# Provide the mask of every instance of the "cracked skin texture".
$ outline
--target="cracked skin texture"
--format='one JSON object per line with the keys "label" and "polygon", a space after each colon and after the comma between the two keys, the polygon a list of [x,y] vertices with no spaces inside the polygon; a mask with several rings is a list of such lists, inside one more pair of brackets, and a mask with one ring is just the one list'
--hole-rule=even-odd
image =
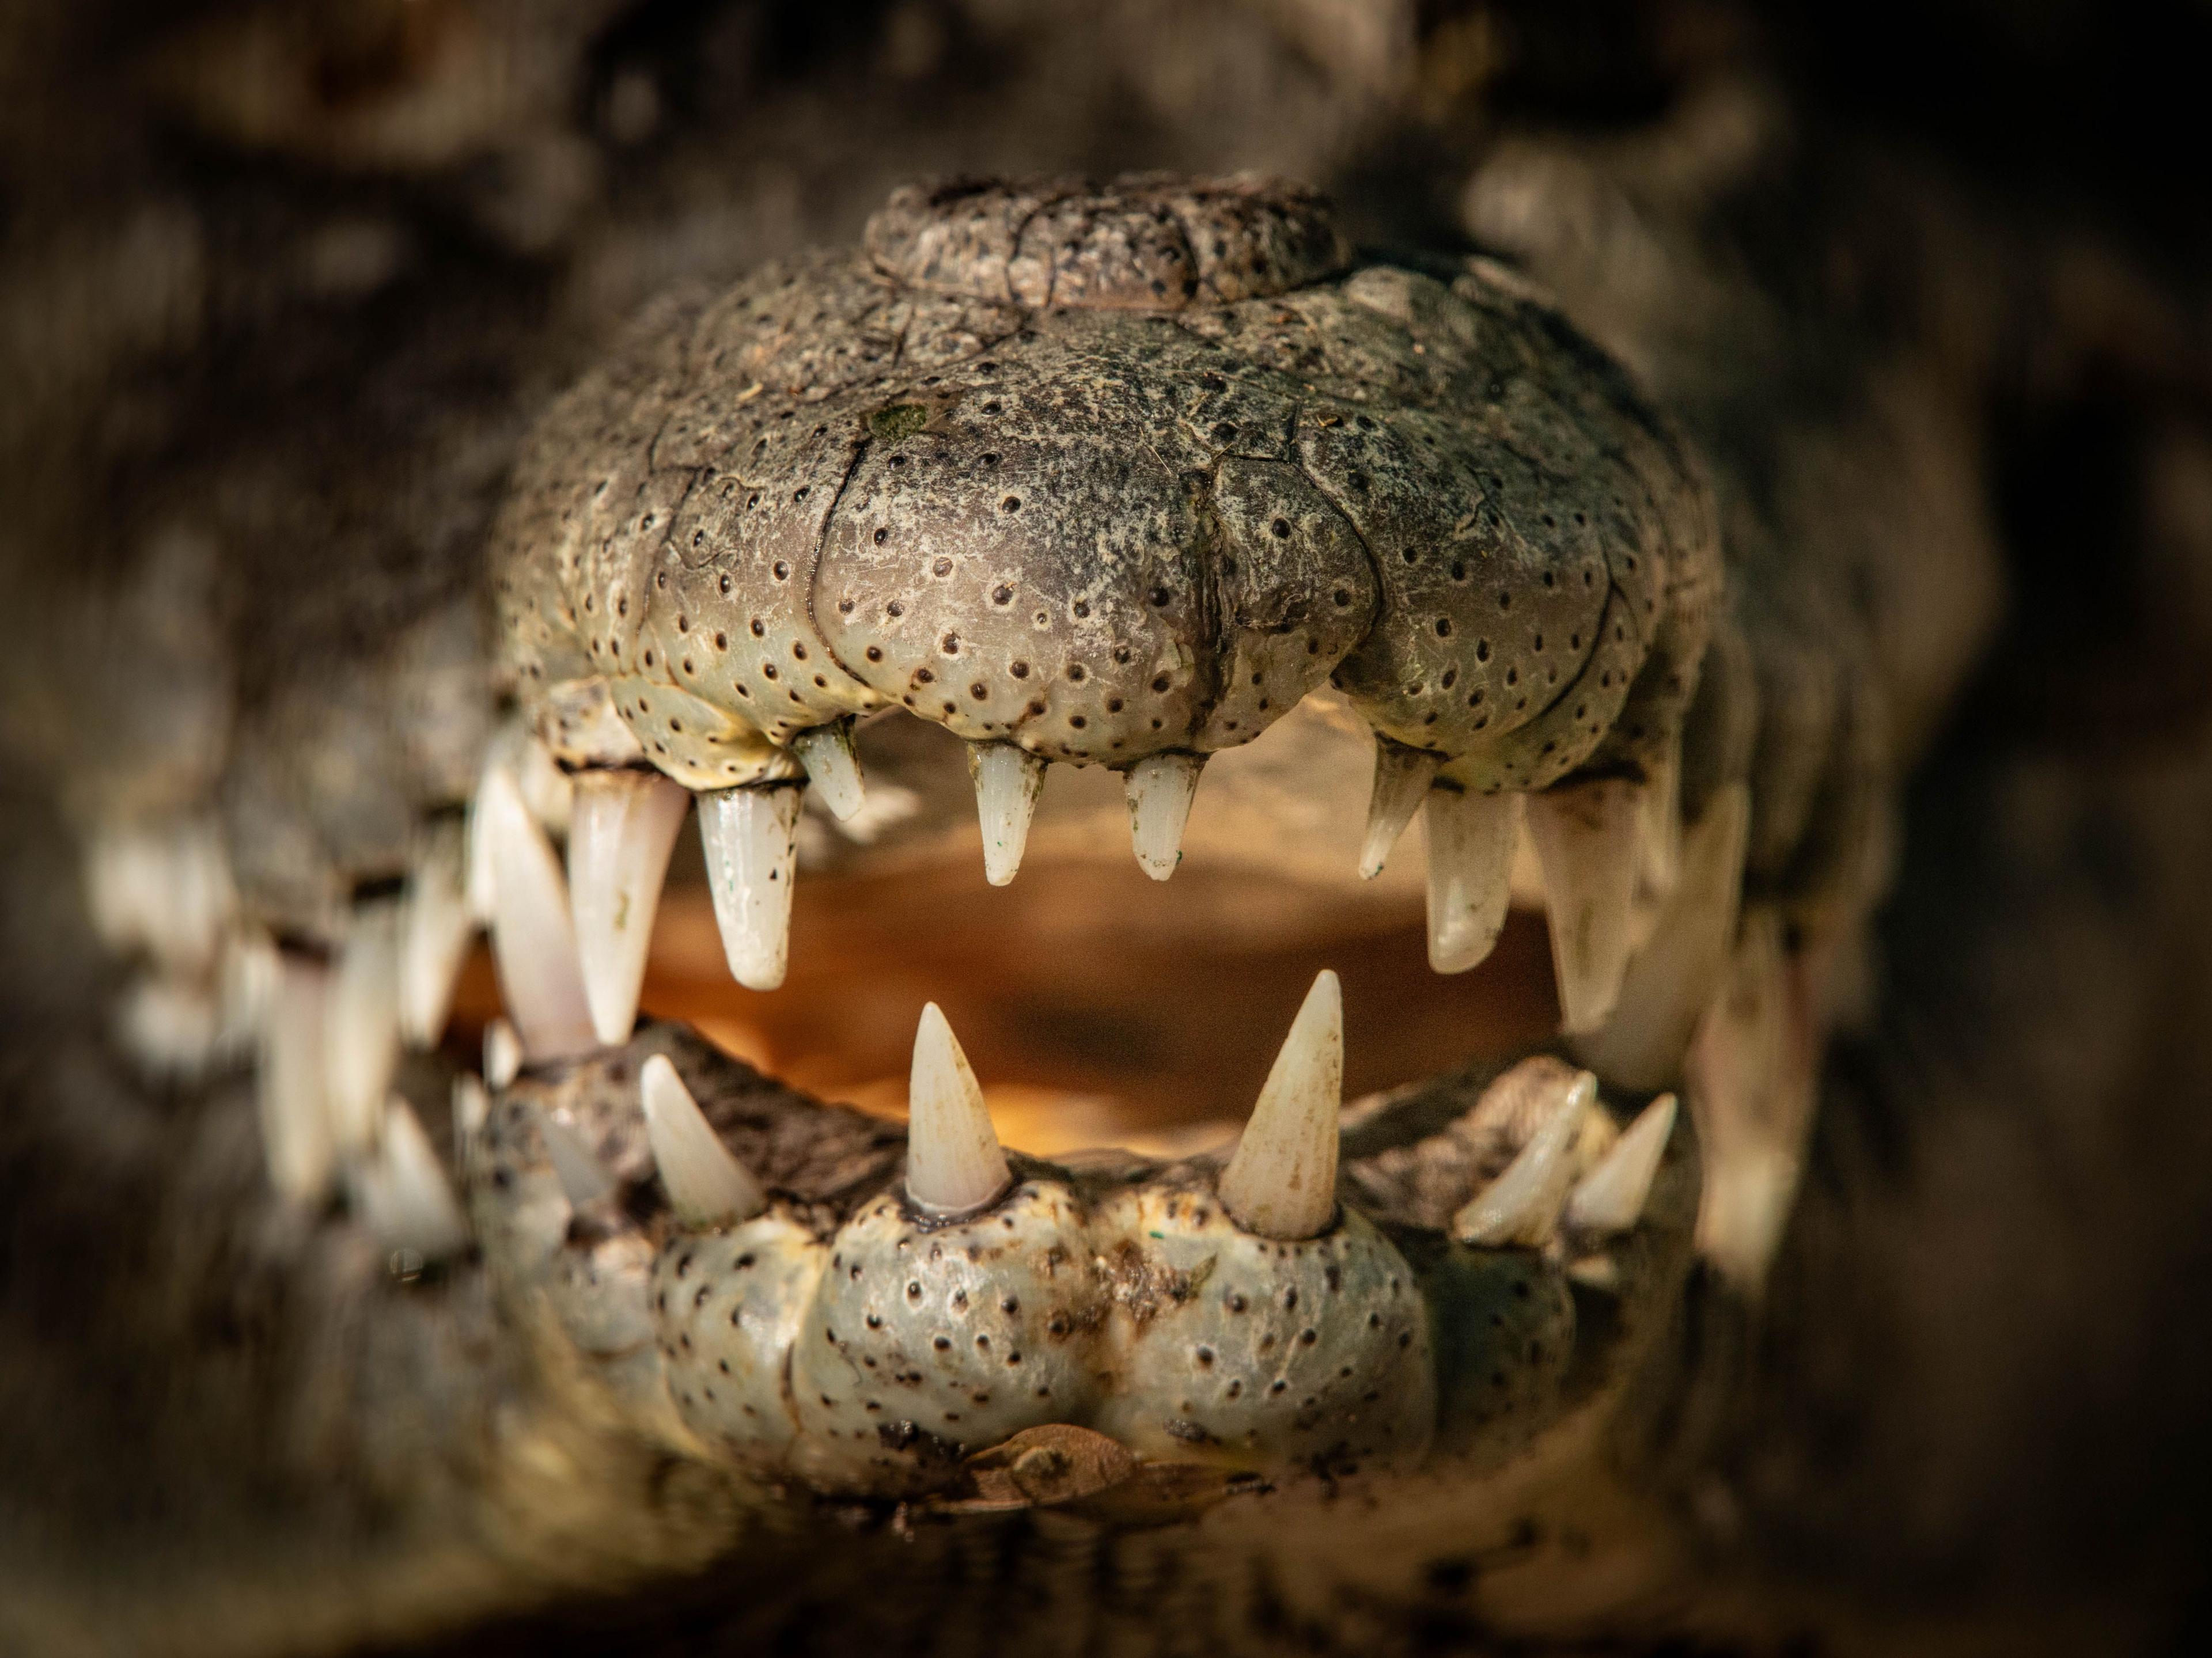
{"label": "cracked skin texture", "polygon": [[523,456],[513,507],[495,536],[494,579],[509,671],[558,753],[578,763],[644,758],[696,789],[791,776],[783,745],[804,729],[890,706],[1052,759],[1123,768],[1162,751],[1207,752],[1246,742],[1331,680],[1384,736],[1445,758],[1449,780],[1488,791],[1541,789],[1575,772],[1644,774],[1680,731],[1720,582],[1717,532],[1705,483],[1674,436],[1611,363],[1510,272],[1479,261],[1433,272],[1357,262],[1320,198],[1298,187],[1247,178],[1189,183],[1138,175],[1107,185],[963,184],[903,189],[869,222],[865,253],[768,268],[713,301],[672,302],[559,404]]}

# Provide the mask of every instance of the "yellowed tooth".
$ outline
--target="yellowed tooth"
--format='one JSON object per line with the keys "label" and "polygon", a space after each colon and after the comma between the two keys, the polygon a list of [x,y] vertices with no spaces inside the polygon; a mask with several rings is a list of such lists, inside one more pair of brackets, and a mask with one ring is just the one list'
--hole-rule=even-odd
{"label": "yellowed tooth", "polygon": [[967,753],[975,788],[982,835],[987,881],[996,887],[1012,883],[1021,862],[1030,823],[1043,784],[1047,762],[1008,742],[971,743]]}
{"label": "yellowed tooth", "polygon": [[1167,881],[1181,860],[1181,841],[1206,756],[1189,753],[1165,753],[1150,756],[1134,765],[1127,774],[1126,790],[1131,820],[1133,847],[1140,867],[1154,880]]}
{"label": "yellowed tooth", "polygon": [[476,926],[465,890],[465,831],[462,822],[447,821],[425,829],[410,871],[404,899],[398,971],[399,1024],[404,1040],[418,1048],[434,1046],[442,1035],[449,1016],[453,993]]}
{"label": "yellowed tooth", "polygon": [[327,1074],[323,1049],[330,975],[322,963],[297,952],[281,951],[264,1016],[257,1087],[263,1142],[272,1186],[286,1200],[306,1206],[319,1202],[329,1192],[334,1162],[326,1096]]}
{"label": "yellowed tooth", "polygon": [[1596,1078],[1589,1072],[1575,1072],[1541,1124],[1498,1177],[1454,1215],[1449,1230],[1462,1242],[1488,1247],[1540,1247],[1552,1238],[1575,1169],[1571,1153],[1596,1093]]}
{"label": "yellowed tooth", "polygon": [[587,769],[575,775],[567,869],[586,993],[597,1038],[610,1046],[628,1041],[635,1023],[653,926],[670,856],[690,805],[689,792],[654,770],[626,768]]}
{"label": "yellowed tooth", "polygon": [[118,950],[141,949],[163,967],[195,972],[210,966],[236,913],[236,897],[220,826],[210,817],[191,814],[108,826],[95,831],[87,848],[85,869],[88,908],[101,939]]}
{"label": "yellowed tooth", "polygon": [[404,1097],[394,1095],[382,1110],[382,1138],[374,1158],[362,1169],[356,1183],[363,1220],[387,1251],[415,1256],[419,1263],[434,1262],[457,1254],[468,1245],[469,1230],[447,1175],[414,1111]]}
{"label": "yellowed tooth", "polygon": [[1369,811],[1358,871],[1361,879],[1373,879],[1381,873],[1394,847],[1424,802],[1443,758],[1438,755],[1407,747],[1376,735],[1376,756]]}
{"label": "yellowed tooth", "polygon": [[782,984],[787,970],[801,790],[781,784],[719,790],[699,796],[699,823],[715,914],[730,969],[737,981],[752,989],[769,990]]}
{"label": "yellowed tooth", "polygon": [[1631,919],[1638,873],[1638,837],[1643,813],[1643,785],[1626,780],[1608,779],[1556,786],[1530,798],[1527,821],[1544,877],[1553,960],[1565,1031],[1593,1032],[1601,1026],[1619,996],[1632,940]]}
{"label": "yellowed tooth", "polygon": [[649,1142],[674,1214],[687,1226],[703,1227],[733,1224],[754,1218],[764,1209],[767,1199],[760,1183],[727,1147],[708,1121],[669,1059],[658,1054],[646,1060],[639,1078]]}
{"label": "yellowed tooth", "polygon": [[911,1200],[927,1213],[963,1213],[991,1202],[1010,1185],[1011,1175],[976,1078],[940,1009],[932,1002],[924,1007],[918,1026],[910,1072],[907,1192]]}
{"label": "yellowed tooth", "polygon": [[1310,1237],[1328,1228],[1335,1216],[1343,1065],[1343,1029],[1340,985],[1334,971],[1320,972],[1286,1035],[1235,1151],[1219,1178],[1218,1191],[1231,1217],[1247,1231],[1285,1241]]}
{"label": "yellowed tooth", "polygon": [[1671,893],[1679,875],[1682,850],[1683,828],[1680,819],[1680,778],[1682,736],[1679,727],[1670,735],[1661,757],[1648,768],[1638,836],[1640,880],[1644,889],[1655,898],[1663,899]]}
{"label": "yellowed tooth", "polygon": [[1503,926],[1510,901],[1512,859],[1523,809],[1520,793],[1481,794],[1441,783],[1430,790],[1423,815],[1427,847],[1427,908],[1430,964],[1436,972],[1455,973],[1469,969],[1488,957]]}
{"label": "yellowed tooth", "polygon": [[465,1171],[473,1166],[476,1143],[489,1117],[489,1097],[484,1080],[464,1071],[454,1077],[450,1093],[451,1109],[456,1165]]}
{"label": "yellowed tooth", "polygon": [[834,817],[842,822],[851,820],[864,805],[865,791],[854,742],[853,722],[848,718],[799,732],[791,741],[791,749],[806,771],[809,785]]}
{"label": "yellowed tooth", "polygon": [[1570,1228],[1584,1232],[1618,1233],[1632,1230],[1640,1218],[1677,1115],[1676,1096],[1665,1093],[1649,1104],[1591,1171],[1575,1185],[1567,1199],[1564,1217]]}
{"label": "yellowed tooth", "polygon": [[511,1023],[503,1017],[495,1017],[485,1027],[483,1048],[483,1074],[487,1085],[493,1090],[503,1090],[512,1083],[521,1069],[524,1055],[520,1039]]}
{"label": "yellowed tooth", "polygon": [[324,1053],[327,1073],[325,1094],[335,1151],[343,1159],[366,1156],[380,1139],[384,1105],[398,1057],[400,911],[396,902],[374,901],[356,905],[338,956],[326,1004]]}
{"label": "yellowed tooth", "polygon": [[476,808],[484,822],[484,845],[491,871],[493,947],[502,995],[528,1060],[537,1062],[589,1052],[598,1045],[590,1015],[565,881],[560,863],[505,768],[490,768],[479,789]]}

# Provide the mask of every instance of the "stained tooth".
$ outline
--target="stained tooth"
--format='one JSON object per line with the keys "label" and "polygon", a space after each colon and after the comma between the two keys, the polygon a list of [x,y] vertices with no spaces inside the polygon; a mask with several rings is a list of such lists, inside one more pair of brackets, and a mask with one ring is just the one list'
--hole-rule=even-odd
{"label": "stained tooth", "polygon": [[1698,1023],[1725,975],[1736,925],[1750,813],[1748,788],[1740,782],[1718,792],[1683,839],[1678,879],[1657,918],[1648,941],[1629,963],[1611,1018],[1601,1030],[1577,1045],[1583,1060],[1619,1084],[1638,1089],[1656,1089],[1674,1078]]}
{"label": "stained tooth", "polygon": [[766,1206],[763,1188],[715,1133],[666,1056],[655,1054],[647,1060],[641,1072],[641,1087],[649,1143],[675,1214],[685,1225],[708,1226],[733,1224],[754,1218]]}
{"label": "stained tooth", "polygon": [[1545,882],[1553,954],[1565,1031],[1592,1032],[1602,1025],[1618,998],[1631,944],[1631,914],[1638,874],[1637,846],[1644,786],[1625,780],[1605,780],[1554,788],[1530,798],[1528,821]]}
{"label": "stained tooth", "polygon": [[396,902],[374,902],[356,906],[330,984],[324,1042],[328,1108],[335,1151],[343,1159],[363,1156],[376,1144],[381,1127],[382,1113],[398,1055],[399,907]]}
{"label": "stained tooth", "polygon": [[1570,1228],[1589,1232],[1616,1233],[1632,1230],[1641,1215],[1677,1115],[1677,1097],[1670,1092],[1650,1102],[1589,1175],[1575,1185],[1565,1204],[1565,1218]]}
{"label": "stained tooth", "polygon": [[829,725],[807,729],[793,738],[791,747],[806,772],[810,785],[833,817],[842,822],[851,819],[864,804],[864,788],[854,747],[851,720],[842,720]]}
{"label": "stained tooth", "polygon": [[613,1046],[629,1039],[635,1023],[653,922],[671,853],[690,802],[687,790],[655,771],[629,768],[586,770],[574,779],[567,869],[584,985],[594,1029],[600,1042]]}
{"label": "stained tooth", "polygon": [[1042,786],[1047,762],[1011,743],[993,742],[970,744],[968,758],[976,796],[982,835],[987,881],[996,887],[1010,884],[1021,862],[1031,820]]}
{"label": "stained tooth", "polygon": [[1638,833],[1639,872],[1643,885],[1661,899],[1670,894],[1679,876],[1682,847],[1680,791],[1682,738],[1679,728],[1669,737],[1662,755],[1648,770]]}
{"label": "stained tooth", "polygon": [[1450,1231],[1463,1242],[1490,1247],[1540,1247],[1552,1236],[1574,1171],[1571,1153],[1582,1127],[1583,1116],[1595,1097],[1596,1080],[1592,1072],[1577,1072],[1546,1120],[1499,1176],[1453,1217]]}
{"label": "stained tooth", "polygon": [[1427,849],[1427,906],[1430,963],[1438,973],[1456,973],[1473,968],[1488,956],[1502,928],[1510,903],[1513,854],[1522,812],[1522,796],[1517,793],[1481,794],[1441,784],[1428,792],[1424,817]]}
{"label": "stained tooth", "polygon": [[1140,866],[1155,880],[1166,881],[1181,860],[1181,842],[1206,756],[1187,753],[1163,753],[1139,761],[1127,774],[1126,789],[1131,819],[1133,847]]}
{"label": "stained tooth", "polygon": [[486,1026],[483,1038],[483,1073],[487,1086],[495,1090],[507,1088],[520,1072],[524,1057],[521,1042],[512,1023],[503,1017],[495,1017]]}
{"label": "stained tooth", "polygon": [[1362,879],[1372,879],[1381,872],[1393,847],[1427,795],[1443,756],[1398,744],[1377,735],[1376,761],[1366,829],[1358,871]]}
{"label": "stained tooth", "polygon": [[699,795],[699,823],[715,914],[731,972],[739,983],[758,990],[774,989],[786,975],[801,790],[787,784],[720,790]]}
{"label": "stained tooth", "polygon": [[468,1230],[448,1178],[414,1111],[404,1098],[393,1096],[386,1107],[380,1152],[362,1184],[366,1221],[386,1250],[409,1252],[428,1263],[458,1254],[468,1242]]}
{"label": "stained tooth", "polygon": [[433,1046],[441,1038],[449,1014],[453,989],[476,924],[465,890],[466,839],[463,823],[447,821],[428,829],[411,871],[404,896],[398,969],[399,1021],[402,1035],[418,1048]]}
{"label": "stained tooth", "polygon": [[556,1176],[572,1206],[580,1209],[597,1202],[613,1193],[614,1179],[575,1131],[543,1110],[539,1118],[542,1140]]}
{"label": "stained tooth", "polygon": [[1309,1238],[1327,1229],[1335,1215],[1343,1064],[1343,1033],[1340,987],[1336,975],[1326,969],[1317,975],[1274,1061],[1236,1151],[1222,1174],[1218,1189],[1231,1214],[1246,1231],[1284,1240]]}
{"label": "stained tooth", "polygon": [[264,1017],[257,1088],[260,1122],[272,1186],[286,1199],[305,1206],[319,1202],[329,1190],[333,1159],[326,1096],[327,1076],[323,1051],[329,974],[321,963],[288,951],[280,957]]}
{"label": "stained tooth", "polygon": [[504,767],[493,767],[478,791],[477,810],[485,821],[484,845],[492,874],[492,942],[502,994],[527,1058],[536,1062],[587,1052],[597,1046],[562,871],[550,846],[526,807],[518,787]]}
{"label": "stained tooth", "polygon": [[1012,1178],[974,1072],[939,1006],[930,1002],[920,1016],[910,1073],[907,1192],[913,1203],[928,1213],[955,1213],[979,1208],[1000,1195]]}

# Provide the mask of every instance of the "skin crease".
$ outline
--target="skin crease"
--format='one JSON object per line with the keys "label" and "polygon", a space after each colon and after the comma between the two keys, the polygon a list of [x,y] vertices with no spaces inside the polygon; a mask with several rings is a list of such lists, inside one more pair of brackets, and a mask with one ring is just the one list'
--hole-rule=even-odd
{"label": "skin crease", "polygon": [[[1630,46],[1549,56],[1540,22],[1514,21],[1517,55],[1477,51],[1490,25],[1335,33],[1302,8],[1213,9],[1170,39],[1139,7],[1067,19],[907,8],[845,42],[795,40],[741,9],[630,33],[610,9],[439,5],[419,29],[271,27],[281,10],[21,31],[4,288],[20,388],[0,436],[12,509],[0,558],[26,617],[6,665],[5,1208],[15,1241],[0,1306],[0,1643],[33,1651],[343,1649],[444,1639],[465,1650],[885,1646],[1437,1649],[1583,1636],[1892,1649],[1902,1641],[2157,1648],[2170,1633],[2203,1512],[2181,1480],[2207,1371],[2193,1313],[2203,1239],[2204,842],[2201,470],[2200,261],[2142,258],[2162,220],[2054,227],[2033,183],[1991,191],[1917,155],[1869,155],[1793,76],[1832,55],[1686,33],[1656,70]],[[1454,1476],[1235,1493],[1194,1521],[1015,1509],[945,1518],[810,1506],[648,1442],[601,1407],[574,1351],[517,1327],[477,1264],[404,1284],[343,1214],[289,1216],[268,1199],[245,1072],[150,1078],[116,1029],[151,970],[102,946],[79,902],[81,848],[94,825],[196,815],[219,824],[243,909],[311,956],[407,869],[417,830],[465,799],[493,722],[476,573],[530,423],[616,347],[617,319],[672,284],[719,291],[809,247],[853,246],[896,181],[979,163],[1009,170],[1261,165],[1328,185],[1362,245],[1480,246],[1631,372],[1708,475],[1730,568],[1681,768],[1690,812],[1733,776],[1752,782],[1750,902],[1817,951],[1834,1042],[1804,1190],[1759,1311],[1706,1268],[1650,1301],[1647,1357],[1583,1431]],[[1297,876],[1298,909],[1348,890],[1364,776],[1293,841],[1267,745],[1291,772],[1341,761],[1347,709],[1322,692],[1262,742],[1211,762],[1174,896],[1214,847]],[[920,803],[881,842],[888,858],[969,830],[963,775],[878,750],[863,765]],[[1117,800],[1067,785],[1032,845],[1127,860]],[[1610,119],[1562,134],[1543,100],[1551,62],[1583,64]],[[402,1074],[442,1148],[446,1060]],[[531,70],[469,89],[520,39]],[[299,98],[245,98],[238,64]],[[1356,1120],[1348,1163],[1388,1151]],[[1409,841],[1383,881],[1419,881]]]}

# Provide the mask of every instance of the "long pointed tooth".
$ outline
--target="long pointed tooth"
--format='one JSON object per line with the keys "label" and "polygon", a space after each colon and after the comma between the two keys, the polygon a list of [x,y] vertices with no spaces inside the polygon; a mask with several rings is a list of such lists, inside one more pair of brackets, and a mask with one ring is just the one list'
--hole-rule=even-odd
{"label": "long pointed tooth", "polygon": [[786,975],[801,791],[787,784],[716,790],[699,796],[699,824],[715,913],[730,970],[737,981],[751,988],[769,991],[781,984]]}
{"label": "long pointed tooth", "polygon": [[325,1013],[325,1052],[328,1108],[335,1150],[343,1159],[365,1156],[379,1141],[385,1104],[399,1054],[398,996],[400,914],[397,902],[379,900],[356,906],[331,981]]}
{"label": "long pointed tooth", "polygon": [[692,1227],[730,1224],[754,1218],[766,1206],[763,1186],[720,1140],[665,1055],[654,1054],[646,1060],[641,1074],[641,1090],[649,1144],[678,1219]]}
{"label": "long pointed tooth", "polygon": [[1510,903],[1512,861],[1524,800],[1519,793],[1482,794],[1441,785],[1427,794],[1424,818],[1427,850],[1427,908],[1430,963],[1437,973],[1455,973],[1470,969],[1487,957],[1502,929]]}
{"label": "long pointed tooth", "polygon": [[968,758],[977,800],[983,843],[987,881],[996,887],[1009,884],[1018,871],[1046,772],[1046,761],[1008,742],[970,744]]}
{"label": "long pointed tooth", "polygon": [[615,1183],[611,1175],[575,1131],[543,1110],[539,1114],[540,1134],[550,1163],[572,1206],[581,1209],[611,1194]]}
{"label": "long pointed tooth", "polygon": [[1393,847],[1426,797],[1442,760],[1442,756],[1407,747],[1377,735],[1375,768],[1365,832],[1358,870],[1362,879],[1371,879],[1380,874]]}
{"label": "long pointed tooth", "polygon": [[864,804],[864,786],[854,742],[853,722],[848,719],[803,731],[792,739],[791,748],[807,773],[809,785],[834,817],[842,822],[851,819]]}
{"label": "long pointed tooth", "polygon": [[1640,1218],[1677,1115],[1677,1097],[1669,1092],[1651,1102],[1589,1175],[1575,1185],[1567,1199],[1564,1216],[1569,1228],[1589,1232],[1615,1233],[1631,1230]]}
{"label": "long pointed tooth", "polygon": [[539,1061],[587,1052],[597,1047],[563,874],[551,847],[526,807],[514,779],[502,766],[489,770],[478,793],[477,811],[485,817],[485,846],[492,874],[492,942],[502,994],[528,1059]]}
{"label": "long pointed tooth", "polygon": [[404,897],[398,969],[399,1023],[403,1037],[414,1047],[429,1048],[441,1039],[449,1015],[453,991],[476,925],[466,892],[466,834],[462,823],[450,820],[428,829],[410,872]]}
{"label": "long pointed tooth", "polygon": [[524,1056],[521,1041],[511,1023],[503,1017],[495,1017],[486,1025],[483,1036],[483,1073],[486,1084],[494,1090],[503,1090],[512,1083],[521,1070]]}
{"label": "long pointed tooth", "polygon": [[1631,914],[1638,874],[1637,846],[1644,786],[1624,780],[1604,780],[1551,789],[1531,798],[1528,810],[1531,835],[1544,876],[1553,952],[1565,1029],[1571,1034],[1595,1031],[1604,1023],[1619,995],[1631,944]]}
{"label": "long pointed tooth", "polygon": [[914,1048],[910,1076],[907,1190],[911,1201],[928,1213],[957,1213],[992,1202],[1010,1183],[1011,1175],[974,1072],[939,1006],[930,1002],[922,1011]]}
{"label": "long pointed tooth", "polygon": [[326,1096],[327,1074],[323,1053],[329,973],[321,963],[289,951],[281,954],[264,1017],[257,1088],[258,1112],[271,1183],[282,1196],[295,1204],[310,1205],[320,1201],[329,1190],[334,1162]]}
{"label": "long pointed tooth", "polygon": [[1597,1090],[1595,1076],[1581,1071],[1564,1090],[1550,1114],[1499,1176],[1452,1217],[1451,1233],[1464,1242],[1490,1247],[1540,1247],[1552,1236],[1573,1174],[1571,1151]]}
{"label": "long pointed tooth", "polygon": [[1638,840],[1640,881],[1653,895],[1663,898],[1671,893],[1680,873],[1683,837],[1680,791],[1682,736],[1679,728],[1672,733],[1660,758],[1648,768]]}
{"label": "long pointed tooth", "polygon": [[1336,974],[1325,969],[1317,976],[1286,1035],[1236,1150],[1220,1178],[1218,1190],[1232,1218],[1247,1231],[1285,1240],[1310,1237],[1327,1229],[1335,1215],[1343,1064],[1343,1030],[1340,987]]}
{"label": "long pointed tooth", "polygon": [[575,776],[567,867],[586,994],[598,1040],[610,1046],[627,1042],[634,1028],[653,926],[669,859],[690,802],[688,791],[656,771],[629,768],[587,770]]}
{"label": "long pointed tooth", "polygon": [[1735,935],[1750,814],[1748,787],[1740,782],[1718,792],[1683,839],[1678,878],[1644,946],[1629,963],[1611,1018],[1601,1029],[1576,1045],[1583,1061],[1616,1083],[1633,1089],[1657,1089],[1675,1077],[1695,1030],[1728,971],[1731,945]]}
{"label": "long pointed tooth", "polygon": [[448,1258],[465,1248],[470,1234],[450,1181],[411,1106],[402,1097],[394,1095],[386,1106],[382,1143],[377,1161],[362,1184],[366,1220],[386,1250],[410,1253],[426,1262]]}
{"label": "long pointed tooth", "polygon": [[1133,847],[1140,867],[1154,880],[1167,881],[1181,860],[1182,839],[1206,756],[1180,752],[1154,755],[1138,762],[1127,774],[1126,791],[1131,820]]}

